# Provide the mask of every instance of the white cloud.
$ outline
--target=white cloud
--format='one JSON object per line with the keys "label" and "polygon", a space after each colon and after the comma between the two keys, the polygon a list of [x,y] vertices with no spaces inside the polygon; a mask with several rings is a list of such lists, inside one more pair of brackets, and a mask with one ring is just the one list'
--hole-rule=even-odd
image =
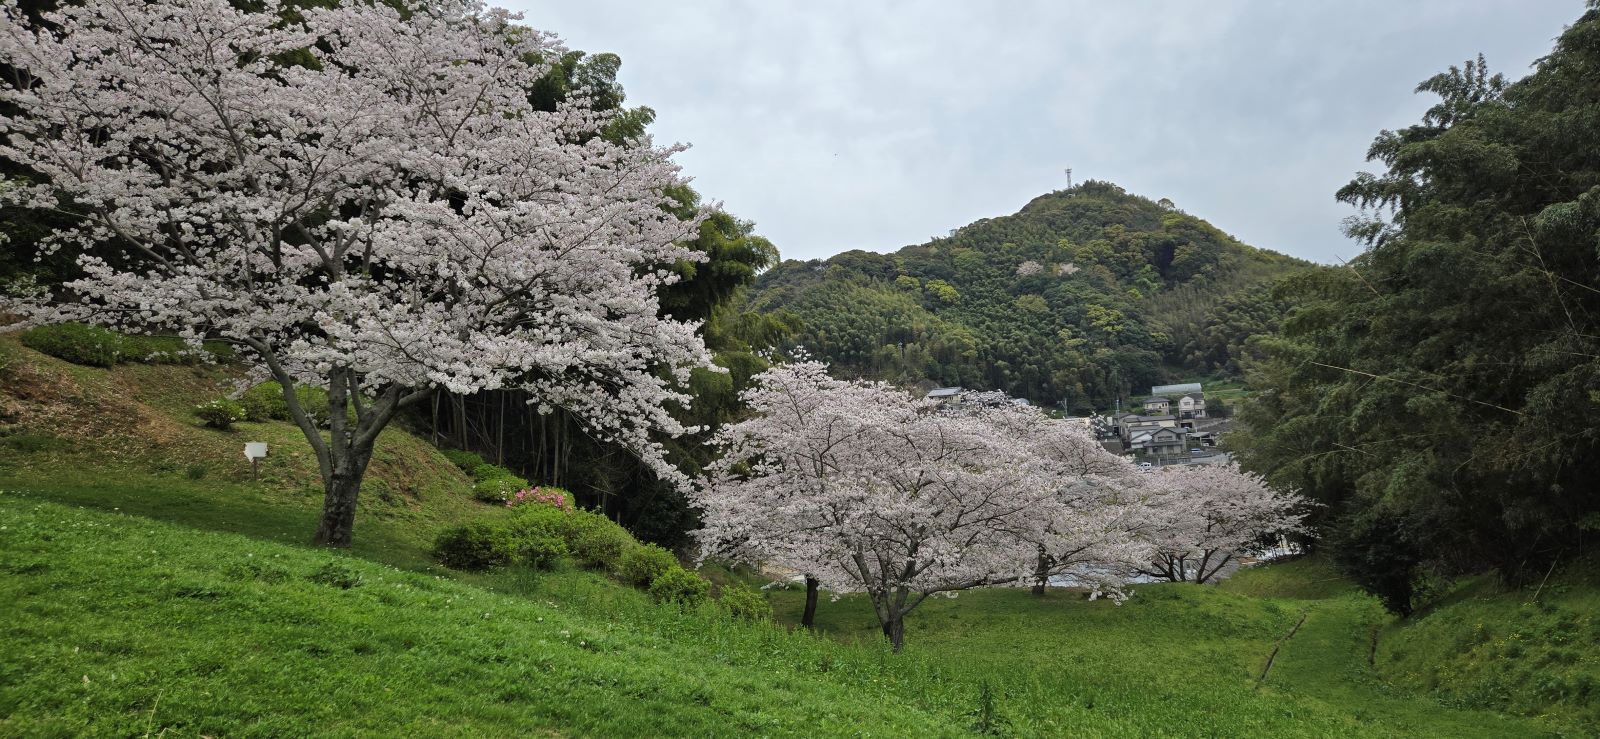
{"label": "white cloud", "polygon": [[890,251],[982,218],[1014,212],[1031,198],[1064,184],[1063,167],[1154,198],[1165,197],[1249,243],[1320,261],[1352,256],[1357,248],[1337,231],[1349,209],[1333,201],[1333,192],[1362,167],[1366,147],[1379,130],[1414,123],[1430,102],[1410,94],[1417,82],[1482,50],[1493,68],[1515,79],[1583,9],[1580,0],[1301,3],[1226,1],[1206,3],[954,2],[881,3],[703,0],[651,3],[593,0],[584,3],[503,0],[536,27],[558,33],[574,48],[619,53],[629,101],[657,109],[657,141],[693,143],[680,160],[703,194],[757,225],[790,258],[818,258],[852,248]]}

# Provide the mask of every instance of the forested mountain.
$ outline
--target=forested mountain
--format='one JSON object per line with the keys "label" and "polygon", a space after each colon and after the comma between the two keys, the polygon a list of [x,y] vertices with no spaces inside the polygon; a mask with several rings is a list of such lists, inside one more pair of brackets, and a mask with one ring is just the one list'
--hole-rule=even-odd
{"label": "forested mountain", "polygon": [[1287,274],[1312,268],[1309,263],[1245,245],[1202,219],[1181,212],[1168,200],[1153,201],[1106,182],[1091,181],[1035,198],[1014,215],[980,220],[942,237],[889,254],[849,251],[824,260],[786,261],[763,275],[748,300],[756,311],[792,311],[805,326],[797,339],[811,354],[853,373],[907,383],[922,381],[1006,391],[1017,396],[1074,410],[1109,406],[1113,398],[1178,375],[1238,374],[1240,353],[1248,336],[1273,331],[1283,310],[1266,287]]}

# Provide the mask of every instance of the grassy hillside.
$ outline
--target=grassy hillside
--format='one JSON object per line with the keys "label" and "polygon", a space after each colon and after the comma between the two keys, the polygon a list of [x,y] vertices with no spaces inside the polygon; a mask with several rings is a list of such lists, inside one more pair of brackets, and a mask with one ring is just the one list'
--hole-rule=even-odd
{"label": "grassy hillside", "polygon": [[750,307],[764,311],[787,310],[797,315],[807,326],[799,342],[817,356],[857,373],[905,382],[925,381],[1005,390],[1047,405],[1065,401],[1069,407],[1109,406],[1111,397],[1167,380],[1216,373],[1238,375],[1237,357],[1246,336],[1273,330],[1283,311],[1267,294],[1266,285],[1309,264],[1248,246],[1198,218],[1099,181],[1038,197],[1014,215],[980,220],[935,240],[885,255],[853,250],[822,261],[786,262],[762,276],[750,297]]}
{"label": "grassy hillside", "polygon": [[[315,528],[323,494],[315,457],[299,428],[287,422],[237,423],[230,432],[204,428],[192,414],[194,405],[229,393],[238,374],[217,366],[125,364],[108,369],[78,366],[20,346],[14,334],[0,334],[0,352],[11,359],[0,377],[0,479],[7,485],[47,493],[56,499],[291,542],[307,541]],[[392,549],[412,556],[438,525],[482,515],[488,507],[471,499],[469,479],[430,444],[396,427],[381,434],[360,500],[357,547],[363,554]],[[271,455],[259,463],[260,481],[254,481],[242,447],[247,440],[268,442]]]}
{"label": "grassy hillside", "polygon": [[[319,505],[286,424],[247,426],[233,435],[199,428],[186,414],[226,376],[184,367],[80,369],[22,350],[25,368],[8,367],[3,391],[9,420],[0,465],[0,735],[4,736],[525,735],[806,736],[960,736],[978,732],[1017,736],[1576,736],[1594,728],[1591,716],[1575,709],[1531,719],[1466,708],[1466,701],[1439,702],[1398,669],[1420,644],[1436,644],[1425,619],[1383,633],[1377,670],[1370,661],[1372,634],[1389,623],[1374,604],[1314,561],[1245,572],[1222,588],[1144,586],[1122,607],[1058,590],[1041,599],[1007,588],[932,600],[911,616],[906,653],[890,655],[862,598],[823,600],[817,634],[796,628],[803,593],[774,587],[777,624],[735,622],[712,604],[686,611],[653,603],[640,591],[563,561],[552,572],[512,568],[469,575],[439,568],[427,555],[432,536],[447,523],[508,513],[470,500],[465,482],[422,441],[397,432],[386,439],[385,479],[408,493],[365,501],[352,552],[304,548]],[[267,433],[282,448],[260,482],[251,482],[234,446]],[[101,438],[75,431],[86,414],[73,405],[138,419]],[[1581,599],[1586,586],[1553,578],[1551,593]],[[1573,600],[1551,616],[1558,623],[1582,602]],[[138,443],[141,428],[167,429]]]}
{"label": "grassy hillside", "polygon": [[1486,707],[1531,716],[1543,716],[1600,731],[1600,576],[1595,575],[1600,559],[1592,555],[1570,563],[1533,591],[1505,591],[1491,575],[1468,579],[1406,623],[1388,625],[1380,634],[1376,656],[1382,674],[1397,685],[1421,693],[1432,694],[1446,704]]}
{"label": "grassy hillside", "polygon": [[[0,544],[6,576],[0,579],[0,599],[13,605],[0,627],[0,732],[14,736],[112,736],[478,735],[741,736],[771,732],[891,736],[952,734],[955,728],[905,700],[875,661],[804,636],[651,606],[637,598],[605,619],[571,614],[561,603],[517,597],[339,555],[52,504],[8,493],[0,498]],[[807,679],[801,668],[837,659],[841,670],[828,679]],[[886,700],[900,709],[880,711]]]}

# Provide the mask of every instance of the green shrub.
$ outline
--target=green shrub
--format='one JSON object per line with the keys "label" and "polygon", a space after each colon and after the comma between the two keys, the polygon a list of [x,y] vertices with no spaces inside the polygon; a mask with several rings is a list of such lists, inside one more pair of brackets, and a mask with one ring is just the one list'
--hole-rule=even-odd
{"label": "green shrub", "polygon": [[567,555],[569,551],[565,537],[565,518],[570,514],[558,508],[540,505],[536,506],[525,506],[514,509],[510,519],[509,528],[517,544],[517,556],[520,561],[530,566],[543,568],[548,566],[558,558]]}
{"label": "green shrub", "polygon": [[511,563],[516,551],[515,538],[507,526],[486,522],[473,522],[452,527],[445,530],[436,539],[433,552],[434,557],[442,564],[453,569],[466,570],[482,570]]}
{"label": "green shrub", "polygon": [[224,430],[230,429],[233,423],[246,420],[246,414],[242,405],[235,401],[224,399],[218,399],[196,406],[194,413],[208,427]]}
{"label": "green shrub", "polygon": [[570,526],[567,519],[574,514],[551,506],[541,505],[526,505],[511,509],[508,525],[514,533],[520,535],[532,532],[549,534],[565,540]]}
{"label": "green shrub", "polygon": [[654,579],[649,585],[649,594],[657,603],[674,603],[684,606],[694,606],[704,601],[708,596],[710,583],[700,576],[681,567],[673,567]]}
{"label": "green shrub", "polygon": [[504,467],[481,461],[481,457],[478,463],[467,470],[470,476],[476,480],[481,481],[503,477],[515,477],[514,473]]}
{"label": "green shrub", "polygon": [[55,325],[35,327],[24,332],[19,339],[24,345],[37,351],[77,364],[102,367],[109,367],[117,363],[122,355],[123,337],[117,333],[100,327],[76,323],[64,323]]}
{"label": "green shrub", "polygon": [[624,552],[637,544],[627,531],[601,514],[591,511],[580,510],[567,514],[566,540],[573,556],[584,566],[597,569],[616,570]]}
{"label": "green shrub", "polygon": [[485,464],[485,460],[478,454],[470,451],[451,449],[444,449],[440,452],[445,458],[465,472],[470,474],[476,467]]}
{"label": "green shrub", "polygon": [[246,412],[247,420],[254,422],[263,422],[271,420],[289,420],[288,407],[282,393],[281,387],[276,381],[269,381],[251,387],[239,397],[239,402]]}
{"label": "green shrub", "polygon": [[[247,421],[262,422],[270,420],[288,421],[292,420],[288,404],[284,397],[280,384],[275,381],[268,381],[252,387],[238,399],[247,414]],[[302,408],[318,427],[327,426],[328,406],[328,396],[326,390],[320,388],[301,386],[295,389],[296,396]]]}
{"label": "green shrub", "polygon": [[557,534],[545,534],[535,532],[516,538],[516,555],[519,562],[535,568],[546,569],[558,559],[569,553],[565,540]]}
{"label": "green shrub", "polygon": [[511,500],[515,492],[530,488],[530,483],[504,467],[483,462],[479,456],[470,453],[460,453],[461,463],[478,462],[469,468],[464,467],[476,481],[474,488],[474,495],[478,500],[489,503],[504,504]]}
{"label": "green shrub", "polygon": [[200,357],[184,340],[174,337],[164,337],[133,335],[124,335],[122,339],[121,353],[123,361],[128,362],[154,364],[178,364],[191,365],[199,363]]}
{"label": "green shrub", "polygon": [[620,556],[617,571],[618,576],[623,582],[638,587],[646,587],[659,576],[678,564],[674,555],[664,548],[651,544],[647,544],[629,548]]}
{"label": "green shrub", "polygon": [[219,362],[228,362],[237,359],[237,352],[233,344],[221,341],[204,341],[202,344],[203,349],[212,356],[213,359]]}
{"label": "green shrub", "polygon": [[765,621],[772,619],[773,611],[771,604],[760,591],[742,584],[734,584],[723,588],[718,602],[735,618],[754,621]]}
{"label": "green shrub", "polygon": [[499,476],[479,480],[473,487],[475,497],[479,500],[487,503],[504,504],[512,499],[516,492],[530,487],[528,481],[496,467],[503,473]]}

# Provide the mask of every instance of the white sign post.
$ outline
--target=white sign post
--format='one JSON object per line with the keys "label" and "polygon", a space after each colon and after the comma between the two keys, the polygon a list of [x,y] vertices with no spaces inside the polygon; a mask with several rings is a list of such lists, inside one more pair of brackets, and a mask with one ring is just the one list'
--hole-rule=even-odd
{"label": "white sign post", "polygon": [[258,463],[259,459],[264,458],[268,455],[268,445],[263,442],[249,442],[245,444],[244,453],[246,457],[250,460],[252,467],[252,479],[258,481]]}

